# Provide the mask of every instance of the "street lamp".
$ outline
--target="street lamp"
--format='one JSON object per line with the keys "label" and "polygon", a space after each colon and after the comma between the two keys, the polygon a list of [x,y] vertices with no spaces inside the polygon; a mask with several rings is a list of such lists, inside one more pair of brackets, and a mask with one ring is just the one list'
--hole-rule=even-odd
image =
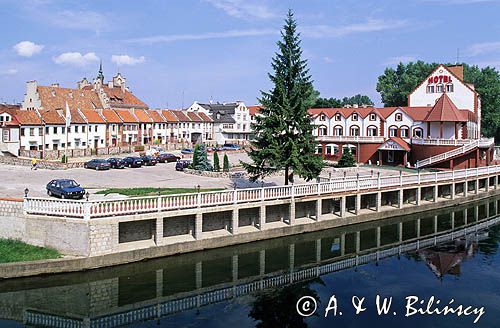
{"label": "street lamp", "polygon": [[196,188],[198,193],[200,193],[200,189],[201,189],[200,185],[197,185]]}
{"label": "street lamp", "polygon": [[86,201],[88,201],[90,196],[90,193],[87,191],[85,195],[86,199]]}
{"label": "street lamp", "polygon": [[24,190],[24,196],[27,197],[28,197],[29,190],[30,189],[26,188]]}

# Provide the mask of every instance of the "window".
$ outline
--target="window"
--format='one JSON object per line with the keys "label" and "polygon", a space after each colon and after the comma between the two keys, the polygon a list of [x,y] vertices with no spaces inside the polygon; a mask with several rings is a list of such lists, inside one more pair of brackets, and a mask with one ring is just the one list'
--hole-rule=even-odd
{"label": "window", "polygon": [[446,92],[453,92],[454,90],[454,88],[453,84],[447,84],[446,87]]}
{"label": "window", "polygon": [[443,84],[439,83],[441,84],[436,85],[436,92],[438,93],[442,93],[443,91]]}
{"label": "window", "polygon": [[350,135],[353,136],[359,136],[359,127],[355,126],[352,126],[350,129]]}
{"label": "window", "polygon": [[369,119],[371,121],[376,121],[376,114],[372,114],[374,113],[370,114]]}
{"label": "window", "polygon": [[406,127],[402,127],[400,130],[401,138],[408,138],[409,134],[409,129]]}
{"label": "window", "polygon": [[401,113],[397,113],[395,116],[395,121],[402,121],[402,115]]}
{"label": "window", "polygon": [[65,127],[60,128],[62,129],[62,134],[65,134]]}
{"label": "window", "polygon": [[415,128],[413,131],[413,137],[416,138],[422,138],[423,136],[423,130],[420,128]]}
{"label": "window", "polygon": [[326,136],[327,134],[327,127],[325,126],[320,126],[319,129],[319,136]]}
{"label": "window", "polygon": [[78,127],[79,128],[80,127],[76,126],[75,127],[75,133],[78,133],[79,131]]}
{"label": "window", "polygon": [[339,126],[336,126],[334,129],[334,136],[342,136],[343,134],[343,128]]}
{"label": "window", "polygon": [[6,129],[4,130],[3,131],[3,140],[4,142],[8,142],[9,140],[10,135],[10,131]]}
{"label": "window", "polygon": [[387,153],[387,160],[389,163],[393,163],[394,161],[394,150],[389,150]]}
{"label": "window", "polygon": [[357,121],[358,119],[358,114],[354,113],[353,113],[351,117],[352,122],[353,121]]}
{"label": "window", "polygon": [[397,135],[397,129],[398,131],[397,127],[390,127],[389,130],[389,137],[396,137]]}
{"label": "window", "polygon": [[335,121],[341,121],[341,115],[340,114],[336,114],[335,117]]}
{"label": "window", "polygon": [[30,128],[30,136],[34,136],[35,135],[34,128]]}
{"label": "window", "polygon": [[82,126],[82,132],[85,132],[86,128],[85,126]]}
{"label": "window", "polygon": [[319,120],[321,121],[325,121],[326,120],[326,116],[323,114],[321,114]]}
{"label": "window", "polygon": [[428,85],[427,88],[427,93],[434,93],[435,89],[434,85]]}
{"label": "window", "polygon": [[371,137],[376,136],[378,135],[378,131],[377,127],[373,126],[369,126],[367,129],[367,135]]}
{"label": "window", "polygon": [[20,134],[22,135],[20,136],[25,136],[25,129],[27,128],[21,128]]}
{"label": "window", "polygon": [[43,129],[41,126],[38,130],[39,136],[43,136]]}
{"label": "window", "polygon": [[71,133],[71,127],[68,127],[67,130],[68,134]]}
{"label": "window", "polygon": [[57,134],[57,127],[53,127],[53,133],[56,134]]}

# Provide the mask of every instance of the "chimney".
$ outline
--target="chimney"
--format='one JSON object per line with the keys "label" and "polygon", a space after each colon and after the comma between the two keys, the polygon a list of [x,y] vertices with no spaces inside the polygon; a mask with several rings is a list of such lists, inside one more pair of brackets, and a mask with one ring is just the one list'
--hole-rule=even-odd
{"label": "chimney", "polygon": [[463,81],[464,69],[463,65],[451,65],[447,67],[447,68],[462,81]]}
{"label": "chimney", "polygon": [[59,88],[60,84],[59,86],[59,83],[53,83],[52,82],[51,87],[55,88]]}

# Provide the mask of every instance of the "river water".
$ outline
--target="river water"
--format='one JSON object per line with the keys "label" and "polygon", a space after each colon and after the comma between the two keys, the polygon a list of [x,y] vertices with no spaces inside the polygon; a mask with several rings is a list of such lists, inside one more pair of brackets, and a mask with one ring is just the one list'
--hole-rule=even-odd
{"label": "river water", "polygon": [[[87,272],[0,281],[0,327],[36,326],[41,327],[254,327],[472,327],[500,327],[500,259],[498,253],[500,238],[500,198],[491,198],[480,202],[402,217],[207,251],[188,254]],[[450,308],[471,306],[465,314],[412,314],[415,309],[426,308],[431,296],[435,300],[430,309],[441,309],[453,299]],[[387,314],[377,314],[376,295],[393,301]],[[418,297],[418,301],[407,308],[407,297]],[[366,310],[357,313],[352,303],[353,297],[357,306]],[[324,315],[329,304],[331,309]]]}

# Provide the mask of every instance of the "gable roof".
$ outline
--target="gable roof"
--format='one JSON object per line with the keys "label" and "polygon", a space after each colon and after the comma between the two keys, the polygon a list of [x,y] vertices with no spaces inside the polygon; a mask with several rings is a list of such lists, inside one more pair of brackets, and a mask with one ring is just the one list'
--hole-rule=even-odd
{"label": "gable roof", "polygon": [[395,143],[404,150],[408,152],[412,149],[410,148],[409,144],[406,141],[399,137],[391,137],[382,144],[378,149],[396,149],[392,146],[387,146],[393,142]]}
{"label": "gable roof", "polygon": [[183,111],[179,110],[172,110],[171,113],[176,116],[179,122],[191,122],[191,120]]}
{"label": "gable roof", "polygon": [[65,119],[55,110],[40,110],[39,112],[41,116],[43,121],[45,124],[56,125],[65,125]]}
{"label": "gable roof", "polygon": [[22,125],[42,125],[42,121],[36,111],[28,110],[20,110],[16,112],[14,116],[21,126]]}
{"label": "gable roof", "polygon": [[38,86],[37,91],[41,101],[41,106],[46,110],[50,110],[65,109],[66,102],[71,109],[91,110],[102,108],[102,104],[95,90],[77,89],[43,86]]}
{"label": "gable roof", "polygon": [[163,116],[166,120],[166,121],[170,123],[177,122],[180,120],[173,114],[171,110],[162,110],[161,112]]}
{"label": "gable roof", "polygon": [[139,122],[129,110],[123,109],[114,109],[114,110],[116,113],[124,123],[139,123]]}
{"label": "gable roof", "polygon": [[429,122],[462,122],[467,121],[467,116],[464,115],[456,106],[447,95],[446,93],[443,93],[431,110],[425,118],[424,121]]}
{"label": "gable roof", "polygon": [[249,115],[251,115],[251,116],[255,115],[260,112],[260,111],[262,108],[263,107],[259,105],[255,105],[253,106],[249,106],[247,107],[249,111]]}
{"label": "gable roof", "polygon": [[134,109],[133,113],[139,121],[141,123],[152,123],[153,121],[149,115],[147,114],[145,110],[141,109]]}
{"label": "gable roof", "polygon": [[82,110],[80,111],[88,123],[97,124],[105,124],[106,122],[106,120],[100,115],[98,111],[94,110]]}
{"label": "gable roof", "polygon": [[209,117],[209,116],[202,112],[197,112],[197,114],[204,122],[209,123],[213,122],[213,119]]}
{"label": "gable roof", "polygon": [[353,113],[357,113],[361,118],[365,118],[370,114],[375,114],[382,120],[386,120],[390,116],[397,110],[401,110],[402,112],[406,114],[415,121],[422,121],[428,114],[432,107],[387,107],[377,108],[369,107],[367,108],[313,108],[308,111],[311,116],[316,117],[322,113],[329,117],[329,118],[333,118],[336,114],[340,114],[345,118],[350,117]]}
{"label": "gable roof", "polygon": [[122,119],[120,117],[114,110],[109,109],[105,109],[101,112],[104,117],[107,123],[118,124],[123,123]]}
{"label": "gable roof", "polygon": [[189,118],[191,121],[196,122],[203,122],[203,119],[194,112],[189,111],[187,112],[186,113],[186,114]]}
{"label": "gable roof", "polygon": [[150,110],[147,112],[153,121],[153,122],[158,123],[163,123],[167,121],[162,117],[162,116],[159,111],[155,110]]}
{"label": "gable roof", "polygon": [[135,96],[133,93],[126,89],[122,89],[121,87],[115,87],[111,88],[107,85],[102,85],[103,89],[109,98],[111,107],[129,107],[144,108],[148,108],[148,105]]}

